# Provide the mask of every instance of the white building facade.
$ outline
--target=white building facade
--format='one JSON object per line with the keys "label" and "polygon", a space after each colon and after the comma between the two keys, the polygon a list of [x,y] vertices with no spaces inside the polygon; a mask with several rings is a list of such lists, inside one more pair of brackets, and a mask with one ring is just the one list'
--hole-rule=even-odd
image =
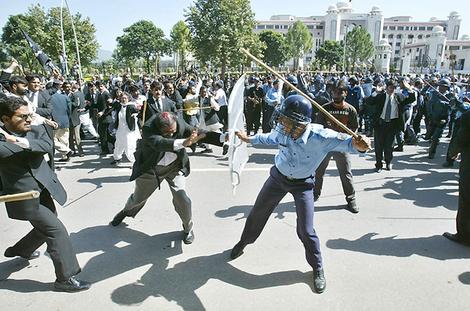
{"label": "white building facade", "polygon": [[[440,26],[446,40],[457,40],[459,36],[461,20],[457,12],[451,12],[446,20],[441,20],[433,18],[426,22],[418,22],[412,21],[412,17],[408,16],[398,16],[385,18],[379,7],[373,6],[368,13],[354,13],[351,2],[340,2],[327,8],[326,15],[320,16],[299,17],[288,15],[277,15],[273,16],[267,21],[258,21],[255,27],[255,32],[260,32],[264,30],[271,30],[285,34],[295,21],[300,20],[306,25],[312,35],[314,44],[312,50],[304,55],[304,62],[309,63],[314,58],[315,52],[325,40],[342,41],[346,33],[356,26],[360,26],[367,29],[377,50],[385,47],[382,39],[386,39],[390,46],[391,52],[389,63],[398,69],[401,66],[404,55],[403,50],[405,46],[427,40],[433,36],[435,27]],[[375,64],[377,61],[377,52],[373,59]]]}

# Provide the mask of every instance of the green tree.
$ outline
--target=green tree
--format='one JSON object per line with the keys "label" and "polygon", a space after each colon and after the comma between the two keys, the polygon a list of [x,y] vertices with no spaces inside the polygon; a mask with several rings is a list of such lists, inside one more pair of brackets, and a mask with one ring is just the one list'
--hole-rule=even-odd
{"label": "green tree", "polygon": [[265,45],[262,50],[263,58],[264,62],[271,66],[279,66],[284,64],[288,59],[288,50],[285,37],[281,34],[277,32],[271,30],[267,30],[259,33],[259,38],[261,42]]}
{"label": "green tree", "polygon": [[150,65],[154,59],[158,63],[159,58],[166,52],[167,44],[164,37],[164,31],[157,27],[150,21],[143,20],[133,24],[130,26],[124,29],[124,34],[116,39],[117,41],[117,48],[118,52],[116,54],[126,59],[128,63],[142,57],[145,61],[147,73],[151,73]]}
{"label": "green tree", "polygon": [[[31,37],[53,61],[57,65],[59,61],[59,56],[62,52],[61,34],[60,25],[60,8],[56,7],[51,9],[47,12],[38,4],[28,8],[28,11],[24,14],[13,15],[9,17],[3,29],[2,40],[5,44],[7,53],[18,60],[24,67],[30,71],[41,71],[42,69],[33,55],[31,50],[19,29],[26,31]],[[84,18],[78,13],[72,16],[76,30],[78,44],[80,49],[80,55],[82,66],[86,66],[92,62],[96,57],[99,46],[95,36],[96,30],[89,18]],[[64,34],[65,48],[69,63],[69,65],[77,59],[74,37],[72,31],[70,15],[67,10],[63,10]]]}
{"label": "green tree", "polygon": [[286,37],[286,41],[288,48],[289,52],[289,56],[294,58],[294,69],[297,69],[300,58],[306,53],[312,49],[313,45],[313,40],[312,35],[304,23],[298,20],[289,29]]}
{"label": "green tree", "polygon": [[249,63],[244,55],[239,51],[242,47],[251,51],[251,53],[259,56],[261,48],[260,41],[253,31],[255,24],[254,15],[251,9],[250,0],[195,0],[193,5],[190,6],[186,14],[188,25],[192,35],[192,44],[195,57],[203,64],[211,64],[212,67],[220,67],[223,79],[228,67],[236,68],[240,65]]}
{"label": "green tree", "polygon": [[360,26],[355,26],[351,31],[347,33],[346,38],[346,63],[347,69],[351,69],[354,71],[359,64],[365,62],[370,59],[373,55],[374,51],[374,45],[370,35],[367,30]]}
{"label": "green tree", "polygon": [[323,43],[316,52],[315,57],[319,62],[322,66],[326,66],[331,72],[332,67],[336,65],[336,69],[341,68],[343,59],[343,46],[339,41],[328,40],[323,42]]}
{"label": "green tree", "polygon": [[171,42],[171,48],[173,52],[176,52],[179,58],[179,65],[181,70],[184,72],[186,59],[186,55],[190,47],[191,35],[190,31],[187,25],[182,21],[180,21],[174,25],[172,29],[170,34]]}

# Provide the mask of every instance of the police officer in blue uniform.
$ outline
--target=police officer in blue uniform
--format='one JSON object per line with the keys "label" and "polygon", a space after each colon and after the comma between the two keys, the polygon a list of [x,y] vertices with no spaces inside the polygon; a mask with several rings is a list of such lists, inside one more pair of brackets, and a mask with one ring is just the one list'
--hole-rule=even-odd
{"label": "police officer in blue uniform", "polygon": [[305,248],[307,261],[313,269],[314,287],[317,293],[322,293],[326,287],[319,239],[313,226],[314,214],[314,206],[313,193],[315,172],[321,162],[330,151],[349,152],[364,152],[370,149],[370,141],[367,137],[359,136],[355,139],[344,133],[340,133],[316,124],[311,124],[312,106],[307,99],[299,95],[293,95],[288,97],[274,113],[272,118],[273,130],[269,133],[256,135],[249,137],[243,132],[238,132],[237,136],[242,140],[253,144],[279,145],[279,152],[275,157],[275,164],[270,171],[270,175],[262,188],[248,217],[240,241],[232,248],[231,259],[241,256],[246,245],[254,243],[261,233],[270,215],[274,209],[287,193],[291,193],[294,198],[297,216],[297,233]]}

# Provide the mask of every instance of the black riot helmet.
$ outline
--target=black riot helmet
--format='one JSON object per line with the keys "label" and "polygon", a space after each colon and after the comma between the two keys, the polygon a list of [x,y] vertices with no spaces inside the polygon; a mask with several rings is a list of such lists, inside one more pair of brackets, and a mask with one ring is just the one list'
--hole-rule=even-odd
{"label": "black riot helmet", "polygon": [[300,95],[292,95],[287,97],[281,105],[274,112],[270,122],[272,128],[284,135],[289,136],[295,139],[299,138],[304,131],[307,125],[311,122],[312,106],[310,102],[304,97]]}

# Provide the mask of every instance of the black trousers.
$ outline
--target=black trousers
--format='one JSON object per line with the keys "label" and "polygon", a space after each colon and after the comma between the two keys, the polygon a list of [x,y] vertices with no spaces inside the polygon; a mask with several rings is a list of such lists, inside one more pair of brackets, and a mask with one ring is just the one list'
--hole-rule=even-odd
{"label": "black trousers", "polygon": [[382,168],[382,161],[385,160],[386,164],[390,164],[393,158],[393,144],[395,136],[397,131],[397,127],[395,123],[398,120],[393,120],[389,122],[386,122],[381,119],[374,129],[374,145],[376,161],[375,167]]}
{"label": "black trousers", "polygon": [[28,220],[34,228],[12,247],[13,253],[21,256],[28,257],[38,248],[45,243],[47,244],[47,251],[54,264],[56,277],[60,281],[64,281],[80,272],[81,270],[71,244],[68,232],[63,224],[57,217],[53,201],[46,189],[41,192],[39,208],[35,214],[31,216]]}
{"label": "black trousers", "polygon": [[460,237],[460,238],[469,243],[470,243],[470,155],[462,153],[462,160],[460,164],[459,177],[459,193],[458,210],[456,220],[457,233]]}
{"label": "black trousers", "polygon": [[251,103],[247,103],[245,116],[246,114],[247,128],[247,133],[249,136],[251,131],[253,131],[255,135],[258,131],[260,127],[261,123],[261,104],[258,104],[254,105]]}
{"label": "black trousers", "polygon": [[457,136],[457,134],[460,128],[460,118],[458,119],[456,119],[454,124],[451,136],[451,139],[448,146],[448,149],[446,157],[446,161],[449,163],[454,163],[454,159],[452,159],[451,155],[449,152],[457,142],[456,138]]}
{"label": "black trousers", "polygon": [[315,174],[315,178],[314,195],[320,197],[323,183],[323,178],[331,158],[335,160],[341,181],[343,189],[347,202],[351,201],[355,199],[355,192],[353,182],[353,176],[351,170],[351,165],[348,153],[338,152],[334,151],[328,153],[317,169]]}

